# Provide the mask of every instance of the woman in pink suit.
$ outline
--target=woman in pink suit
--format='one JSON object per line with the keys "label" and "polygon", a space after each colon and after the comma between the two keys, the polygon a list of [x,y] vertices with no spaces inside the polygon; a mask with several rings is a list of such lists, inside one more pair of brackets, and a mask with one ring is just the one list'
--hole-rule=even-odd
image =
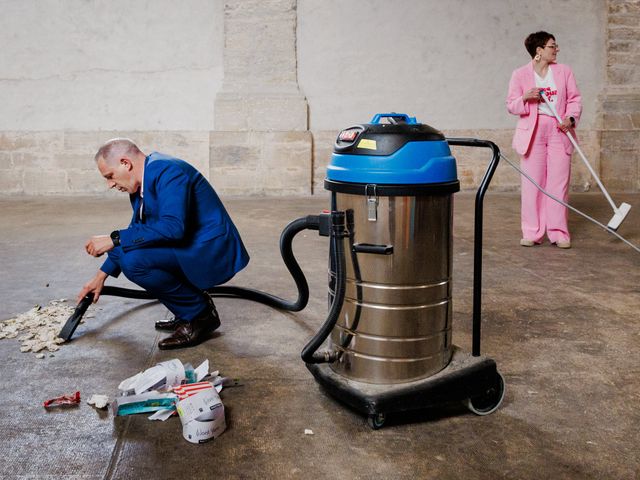
{"label": "woman in pink suit", "polygon": [[[529,35],[524,42],[526,50],[532,56],[532,61],[514,71],[511,78],[506,103],[509,113],[519,116],[513,141],[513,147],[521,157],[521,168],[549,193],[567,202],[570,177],[571,155],[574,148],[564,132],[575,129],[581,114],[581,97],[572,72],[569,66],[555,63],[559,47],[552,34],[541,31]],[[522,246],[533,246],[542,242],[546,233],[550,242],[561,248],[571,248],[567,221],[568,213],[566,208],[543,194],[523,176],[521,183],[521,206]],[[559,125],[553,113],[541,97],[542,91],[563,121]]]}

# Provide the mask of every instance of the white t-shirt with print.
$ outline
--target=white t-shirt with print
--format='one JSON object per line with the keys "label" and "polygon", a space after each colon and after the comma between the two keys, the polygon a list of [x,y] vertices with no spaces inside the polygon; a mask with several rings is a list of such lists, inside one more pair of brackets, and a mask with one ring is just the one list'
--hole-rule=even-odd
{"label": "white t-shirt with print", "polygon": [[[558,92],[553,76],[551,66],[549,66],[546,76],[542,78],[534,71],[536,86],[545,91],[542,94],[545,95],[548,101],[555,106],[557,99]],[[538,113],[541,114],[554,117],[553,113],[545,102],[541,100],[538,105]]]}

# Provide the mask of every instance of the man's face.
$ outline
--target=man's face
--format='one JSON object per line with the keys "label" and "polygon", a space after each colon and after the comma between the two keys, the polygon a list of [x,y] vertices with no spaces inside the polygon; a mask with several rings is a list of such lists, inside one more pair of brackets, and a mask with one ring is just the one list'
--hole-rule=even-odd
{"label": "man's face", "polygon": [[139,189],[139,184],[135,177],[131,161],[125,158],[110,162],[105,161],[103,158],[100,158],[97,163],[98,168],[103,177],[106,179],[107,184],[110,189],[115,188],[122,192],[133,194]]}

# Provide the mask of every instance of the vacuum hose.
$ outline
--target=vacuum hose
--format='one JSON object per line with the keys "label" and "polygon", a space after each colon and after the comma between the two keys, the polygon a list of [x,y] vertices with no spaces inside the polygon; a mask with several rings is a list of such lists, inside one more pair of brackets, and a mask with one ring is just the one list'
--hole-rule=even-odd
{"label": "vacuum hose", "polygon": [[335,286],[335,292],[329,313],[321,328],[302,350],[301,357],[304,362],[308,364],[327,363],[334,362],[338,356],[338,351],[333,351],[317,352],[318,348],[322,345],[333,329],[338,319],[344,300],[346,285],[346,262],[345,260],[343,238],[348,235],[345,230],[345,212],[337,211],[331,213],[331,234],[330,238],[332,250],[335,254],[336,279]]}
{"label": "vacuum hose", "polygon": [[[303,230],[321,230],[321,221],[319,216],[310,215],[295,220],[288,224],[283,231],[280,238],[280,251],[284,262],[295,282],[298,292],[298,298],[291,302],[271,294],[253,289],[235,286],[217,286],[207,290],[208,294],[215,297],[243,298],[283,310],[295,312],[302,310],[307,305],[309,298],[309,288],[305,277],[293,253],[292,244],[294,237]],[[337,260],[336,277],[336,292],[327,318],[320,329],[304,348],[301,355],[303,360],[308,363],[318,363],[335,361],[337,357],[336,352],[315,353],[326,339],[335,325],[341,309],[345,293],[345,263],[343,239],[346,235],[345,230],[345,212],[331,212],[330,241]],[[93,300],[93,294],[88,294],[79,304],[58,335],[66,341],[70,340],[82,317]],[[147,291],[110,286],[104,286],[100,294],[137,299],[155,300],[157,298]],[[327,233],[326,220],[323,224],[325,237]]]}
{"label": "vacuum hose", "polygon": [[[309,296],[309,290],[307,281],[298,263],[293,254],[292,245],[293,238],[301,231],[306,229],[313,230],[319,230],[319,221],[318,216],[309,215],[309,216],[297,219],[288,224],[283,231],[280,238],[280,250],[284,263],[294,279],[298,292],[298,297],[296,301],[290,302],[274,295],[254,289],[235,286],[217,286],[207,290],[209,294],[215,297],[221,297],[242,298],[260,303],[283,310],[296,312],[304,309],[308,302]],[[156,300],[155,296],[147,291],[110,286],[104,286],[100,294],[136,299]]]}
{"label": "vacuum hose", "polygon": [[286,266],[295,281],[299,296],[295,302],[290,302],[271,294],[257,290],[243,287],[231,286],[216,286],[206,291],[213,296],[220,297],[242,298],[264,304],[279,309],[296,312],[304,309],[308,302],[309,296],[309,288],[305,277],[298,263],[293,254],[292,245],[293,237],[304,229],[319,230],[319,216],[309,216],[297,219],[288,224],[283,231],[280,238],[280,252]]}

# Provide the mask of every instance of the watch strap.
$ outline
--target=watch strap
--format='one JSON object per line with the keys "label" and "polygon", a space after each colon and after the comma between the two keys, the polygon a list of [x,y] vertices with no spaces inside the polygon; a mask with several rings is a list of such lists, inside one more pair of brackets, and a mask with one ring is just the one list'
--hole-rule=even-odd
{"label": "watch strap", "polygon": [[121,246],[120,245],[120,234],[119,230],[113,230],[115,231],[111,232],[110,237],[115,247]]}

